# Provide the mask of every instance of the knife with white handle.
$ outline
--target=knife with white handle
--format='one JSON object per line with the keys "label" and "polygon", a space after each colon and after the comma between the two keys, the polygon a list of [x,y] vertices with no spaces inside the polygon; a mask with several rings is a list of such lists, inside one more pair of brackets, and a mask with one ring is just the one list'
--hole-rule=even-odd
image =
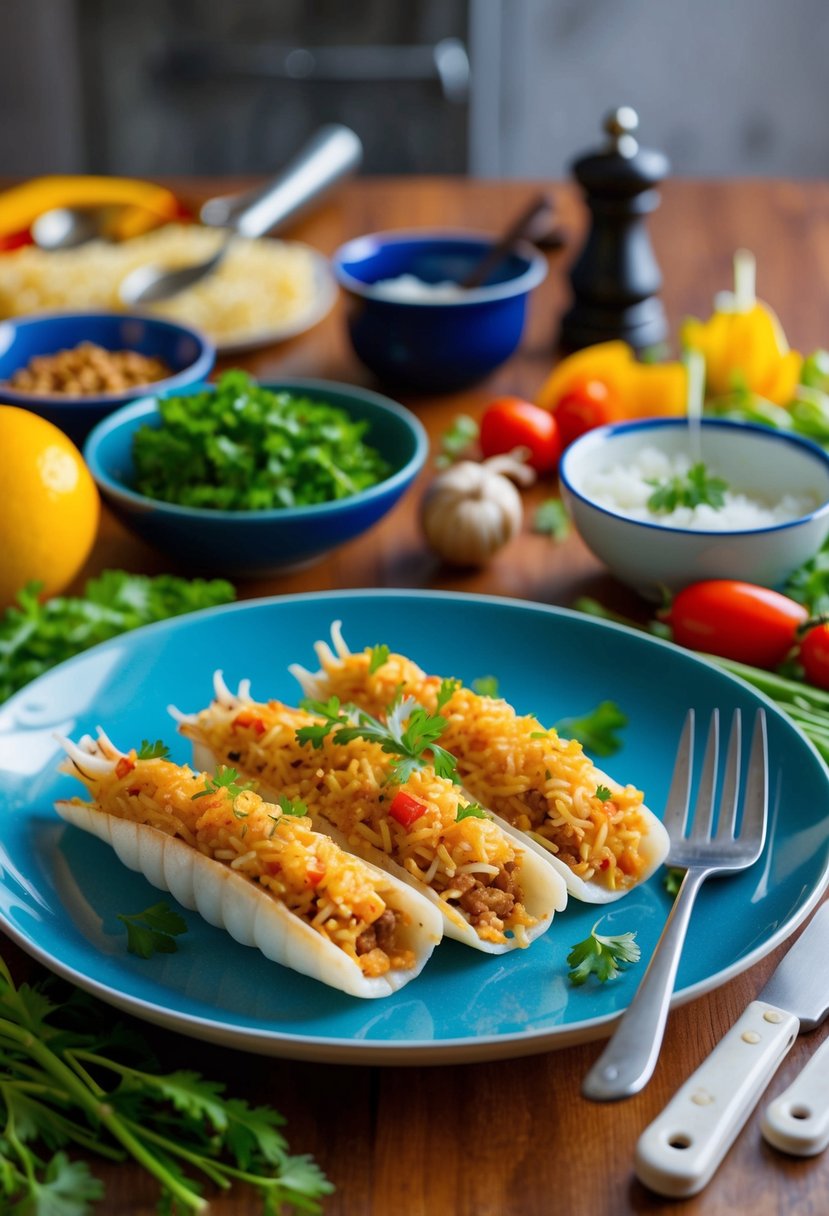
{"label": "knife with white handle", "polygon": [[797,1156],[812,1156],[824,1151],[829,1145],[829,1038],[827,1038],[784,1093],[777,1097],[765,1110],[761,1127],[762,1135],[775,1148]]}
{"label": "knife with white handle", "polygon": [[816,1028],[829,1012],[829,903],[823,905],[759,994],[717,1046],[640,1137],[635,1153],[635,1172],[649,1189],[671,1198],[694,1195],[707,1184],[728,1151],[799,1032]]}

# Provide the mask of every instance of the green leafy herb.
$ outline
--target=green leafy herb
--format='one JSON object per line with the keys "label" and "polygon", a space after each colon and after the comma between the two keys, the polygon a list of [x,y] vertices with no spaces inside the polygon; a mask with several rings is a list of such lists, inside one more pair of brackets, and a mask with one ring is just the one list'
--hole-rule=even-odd
{"label": "green leafy herb", "polygon": [[533,517],[533,532],[550,535],[555,541],[563,541],[570,533],[570,519],[562,500],[558,498],[550,498],[541,503],[537,508]]}
{"label": "green leafy herb", "polygon": [[174,953],[178,949],[174,938],[187,931],[187,922],[165,902],[160,902],[138,913],[128,914],[118,914],[118,918],[127,926],[127,948],[129,952],[145,959],[151,958],[154,953]]}
{"label": "green leafy herb", "polygon": [[829,614],[829,540],[815,555],[794,571],[787,581],[783,589],[785,594],[803,604],[808,608],[812,616],[821,616]]}
{"label": "green leafy herb", "polygon": [[347,743],[359,738],[378,743],[384,752],[395,757],[390,769],[389,779],[403,784],[415,772],[431,766],[439,776],[455,781],[456,777],[456,762],[454,757],[437,743],[448,722],[441,715],[431,715],[411,698],[402,699],[399,695],[388,708],[385,723],[353,705],[340,705],[338,698],[332,697],[325,703],[309,699],[301,701],[302,708],[323,718],[324,722],[297,729],[297,739],[302,744],[309,743],[317,749],[329,734],[336,743]]}
{"label": "green leafy herb", "polygon": [[242,783],[238,782],[239,774],[235,768],[231,767],[220,766],[216,771],[213,777],[207,777],[205,788],[192,796],[192,801],[206,796],[224,791],[233,799],[240,794],[253,788],[254,783],[249,781]]}
{"label": "green leafy herb", "polygon": [[569,979],[574,986],[581,986],[593,973],[601,983],[614,979],[629,965],[639,961],[641,952],[635,941],[636,933],[630,932],[613,936],[601,936],[596,933],[597,921],[587,938],[573,946],[566,959],[569,969]]}
{"label": "green leafy herb", "polygon": [[165,759],[169,758],[170,752],[168,747],[159,739],[154,742],[144,739],[137,753],[137,759],[142,760],[148,760],[157,758],[161,759]]}
{"label": "green leafy herb", "polygon": [[675,898],[678,893],[686,872],[685,869],[678,867],[666,867],[663,877],[663,884],[667,893]]}
{"label": "green leafy herb", "polygon": [[51,979],[37,986],[16,985],[0,959],[0,1210],[10,1216],[92,1216],[94,1202],[103,1197],[103,1187],[83,1161],[71,1161],[67,1151],[70,1147],[114,1161],[132,1158],[155,1178],[160,1188],[159,1211],[168,1215],[205,1212],[204,1181],[224,1190],[242,1182],[258,1192],[265,1216],[277,1216],[284,1204],[296,1212],[319,1213],[321,1198],[334,1189],[308,1156],[292,1157],[280,1129],[285,1120],[270,1107],[252,1107],[240,1099],[224,1096],[224,1087],[188,1070],[160,1075],[141,1038],[124,1022],[113,1023],[112,1009]]}
{"label": "green leafy herb", "polygon": [[368,671],[371,675],[388,661],[390,654],[390,650],[387,644],[382,644],[371,647]]}
{"label": "green leafy herb", "polygon": [[595,796],[603,803],[609,800],[612,796],[611,791],[607,786],[600,784],[595,791]]}
{"label": "green leafy herb", "polygon": [[440,441],[440,450],[436,459],[436,466],[441,467],[447,467],[464,454],[478,438],[479,430],[477,422],[471,416],[460,414],[455,417],[450,427],[443,434]]}
{"label": "green leafy herb", "polygon": [[362,440],[370,424],[331,404],[289,392],[273,392],[257,385],[246,373],[236,370],[224,374],[213,389],[187,396],[162,398],[158,402],[160,426],[143,425],[135,432],[132,449],[136,489],[149,497],[192,507],[247,511],[316,504],[348,497],[383,480],[392,470],[382,456]]}
{"label": "green leafy herb", "polygon": [[696,508],[701,505],[708,505],[717,510],[725,506],[725,494],[729,488],[728,483],[722,479],[710,475],[704,463],[700,462],[693,465],[686,474],[672,477],[661,483],[650,479],[647,484],[657,487],[647,500],[647,507],[655,513],[669,513],[680,507]]}
{"label": "green leafy herb", "polygon": [[462,807],[458,806],[456,817],[456,821],[460,822],[467,818],[488,819],[492,816],[479,804],[474,802]]}
{"label": "green leafy herb", "polygon": [[497,698],[499,693],[499,680],[496,676],[490,675],[475,678],[471,684],[473,691],[480,696],[492,698]]}
{"label": "green leafy herb", "polygon": [[618,733],[628,724],[628,719],[615,702],[607,700],[602,702],[588,714],[578,717],[561,719],[555,726],[556,731],[565,737],[578,739],[588,753],[602,757],[612,756],[623,745]]}
{"label": "green leafy herb", "polygon": [[307,805],[303,802],[299,800],[291,800],[284,796],[280,796],[276,802],[284,815],[299,817],[306,817],[308,813]]}
{"label": "green leafy herb", "polygon": [[440,684],[437,696],[437,707],[439,713],[451,698],[461,687],[461,680],[454,678],[444,678]]}
{"label": "green leafy herb", "polygon": [[96,644],[143,625],[192,611],[232,601],[235,596],[234,587],[222,580],[188,580],[168,575],[151,577],[110,570],[86,583],[82,597],[56,597],[41,604],[38,598],[40,584],[30,584],[19,593],[17,604],[6,609],[0,616],[0,702],[51,667]]}

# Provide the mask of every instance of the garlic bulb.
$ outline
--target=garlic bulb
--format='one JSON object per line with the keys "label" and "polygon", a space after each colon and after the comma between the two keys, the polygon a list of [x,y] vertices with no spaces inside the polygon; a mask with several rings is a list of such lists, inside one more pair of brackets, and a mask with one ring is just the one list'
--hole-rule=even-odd
{"label": "garlic bulb", "polygon": [[464,566],[482,566],[521,529],[523,510],[520,494],[508,476],[526,485],[534,480],[534,473],[513,455],[501,455],[482,462],[461,461],[437,476],[426,492],[421,507],[421,523],[429,544],[445,561]]}

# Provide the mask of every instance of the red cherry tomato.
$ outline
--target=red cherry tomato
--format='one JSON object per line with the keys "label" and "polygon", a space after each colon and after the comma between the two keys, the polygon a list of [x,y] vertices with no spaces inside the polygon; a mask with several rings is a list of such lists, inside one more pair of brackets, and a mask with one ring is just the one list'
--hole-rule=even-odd
{"label": "red cherry tomato", "polygon": [[566,447],[576,439],[595,427],[619,420],[622,415],[620,400],[615,390],[602,380],[591,378],[574,382],[553,407],[553,414],[558,425],[562,447]]}
{"label": "red cherry tomato", "polygon": [[481,422],[479,441],[484,458],[509,452],[520,446],[527,447],[531,453],[528,464],[540,474],[553,472],[557,467],[561,451],[557,422],[549,411],[530,402],[514,397],[505,397],[492,402],[484,412]]}
{"label": "red cherry tomato", "polygon": [[823,689],[829,689],[829,624],[821,623],[808,630],[801,643],[799,655],[806,678],[809,682]]}
{"label": "red cherry tomato", "polygon": [[676,642],[690,649],[710,653],[761,668],[773,668],[782,662],[795,644],[797,630],[809,617],[804,606],[771,589],[733,580],[709,580],[690,585],[676,595],[666,616]]}

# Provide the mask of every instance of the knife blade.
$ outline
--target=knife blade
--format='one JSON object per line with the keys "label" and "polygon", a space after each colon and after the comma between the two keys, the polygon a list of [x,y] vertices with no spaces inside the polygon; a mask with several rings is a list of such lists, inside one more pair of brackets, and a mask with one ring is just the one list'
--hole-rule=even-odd
{"label": "knife blade", "polygon": [[781,962],[768,982],[714,1049],[639,1138],[635,1155],[635,1174],[649,1189],[671,1198],[694,1195],[708,1183],[747,1120],[777,1068],[801,1031],[813,1030],[829,1014],[829,903],[824,904]]}

